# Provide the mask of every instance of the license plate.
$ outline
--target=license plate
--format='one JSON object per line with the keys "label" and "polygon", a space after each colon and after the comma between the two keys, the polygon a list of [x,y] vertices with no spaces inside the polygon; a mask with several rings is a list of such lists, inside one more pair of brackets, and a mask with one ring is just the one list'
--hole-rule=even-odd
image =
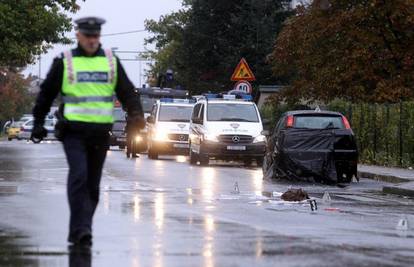
{"label": "license plate", "polygon": [[124,138],[120,137],[122,138],[117,138],[117,141],[126,141],[126,138]]}
{"label": "license plate", "polygon": [[246,150],[246,147],[244,146],[227,146],[227,150],[231,150],[242,151]]}
{"label": "license plate", "polygon": [[176,148],[189,148],[189,144],[173,144],[173,147]]}

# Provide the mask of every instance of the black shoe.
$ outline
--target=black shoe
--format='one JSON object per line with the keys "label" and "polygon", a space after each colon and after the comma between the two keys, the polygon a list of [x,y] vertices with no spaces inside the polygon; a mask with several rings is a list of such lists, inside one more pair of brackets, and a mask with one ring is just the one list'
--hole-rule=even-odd
{"label": "black shoe", "polygon": [[84,233],[80,235],[78,242],[80,246],[89,247],[93,246],[92,245],[92,237],[91,233]]}
{"label": "black shoe", "polygon": [[82,232],[76,237],[70,236],[67,240],[75,246],[90,247],[92,246],[92,234],[89,232]]}

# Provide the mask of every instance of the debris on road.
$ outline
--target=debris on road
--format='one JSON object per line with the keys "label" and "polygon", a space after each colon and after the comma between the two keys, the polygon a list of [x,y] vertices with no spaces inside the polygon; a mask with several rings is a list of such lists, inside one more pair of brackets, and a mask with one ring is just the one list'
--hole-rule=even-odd
{"label": "debris on road", "polygon": [[282,194],[281,197],[284,201],[302,201],[308,199],[310,199],[307,192],[301,189],[289,189],[289,190]]}

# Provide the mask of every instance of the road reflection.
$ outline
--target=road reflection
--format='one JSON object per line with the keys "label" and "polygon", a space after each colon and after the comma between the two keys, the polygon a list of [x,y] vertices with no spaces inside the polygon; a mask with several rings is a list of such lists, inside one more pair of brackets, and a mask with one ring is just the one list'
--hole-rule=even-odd
{"label": "road reflection", "polygon": [[202,173],[202,194],[204,201],[209,202],[213,201],[214,192],[215,194],[215,187],[214,189],[217,172],[214,168],[209,167],[207,168],[203,168]]}
{"label": "road reflection", "polygon": [[155,261],[153,265],[155,267],[162,267],[163,265],[163,239],[164,217],[165,213],[164,202],[164,193],[156,193],[155,197],[154,212],[154,219],[156,227],[155,242],[153,247],[154,251]]}
{"label": "road reflection", "polygon": [[134,198],[133,211],[134,209],[134,221],[137,222],[140,220],[140,200],[138,195],[135,195]]}
{"label": "road reflection", "polygon": [[207,214],[204,218],[204,226],[205,232],[204,241],[205,239],[203,250],[203,256],[205,260],[205,262],[204,266],[207,267],[213,267],[214,265],[214,240],[215,222],[213,217],[211,214]]}
{"label": "road reflection", "polygon": [[263,238],[262,236],[258,236],[256,239],[255,249],[256,251],[255,256],[256,254],[256,258],[261,258],[263,254]]}
{"label": "road reflection", "polygon": [[263,173],[261,169],[260,169],[253,171],[252,184],[252,185],[254,189],[256,195],[261,195],[263,191]]}

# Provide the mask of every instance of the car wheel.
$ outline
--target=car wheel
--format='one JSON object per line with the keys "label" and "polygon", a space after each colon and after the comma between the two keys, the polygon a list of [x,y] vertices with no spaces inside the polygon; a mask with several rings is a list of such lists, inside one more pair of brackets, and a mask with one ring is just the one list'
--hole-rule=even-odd
{"label": "car wheel", "polygon": [[244,162],[244,166],[248,167],[252,165],[252,159],[244,159],[243,164]]}
{"label": "car wheel", "polygon": [[192,151],[190,147],[190,154],[189,156],[190,160],[190,164],[192,165],[196,165],[198,160],[197,155],[193,152]]}
{"label": "car wheel", "polygon": [[262,167],[264,162],[264,157],[258,157],[257,159],[256,157],[256,162],[258,167]]}
{"label": "car wheel", "polygon": [[12,141],[12,138],[8,138],[8,141]]}

